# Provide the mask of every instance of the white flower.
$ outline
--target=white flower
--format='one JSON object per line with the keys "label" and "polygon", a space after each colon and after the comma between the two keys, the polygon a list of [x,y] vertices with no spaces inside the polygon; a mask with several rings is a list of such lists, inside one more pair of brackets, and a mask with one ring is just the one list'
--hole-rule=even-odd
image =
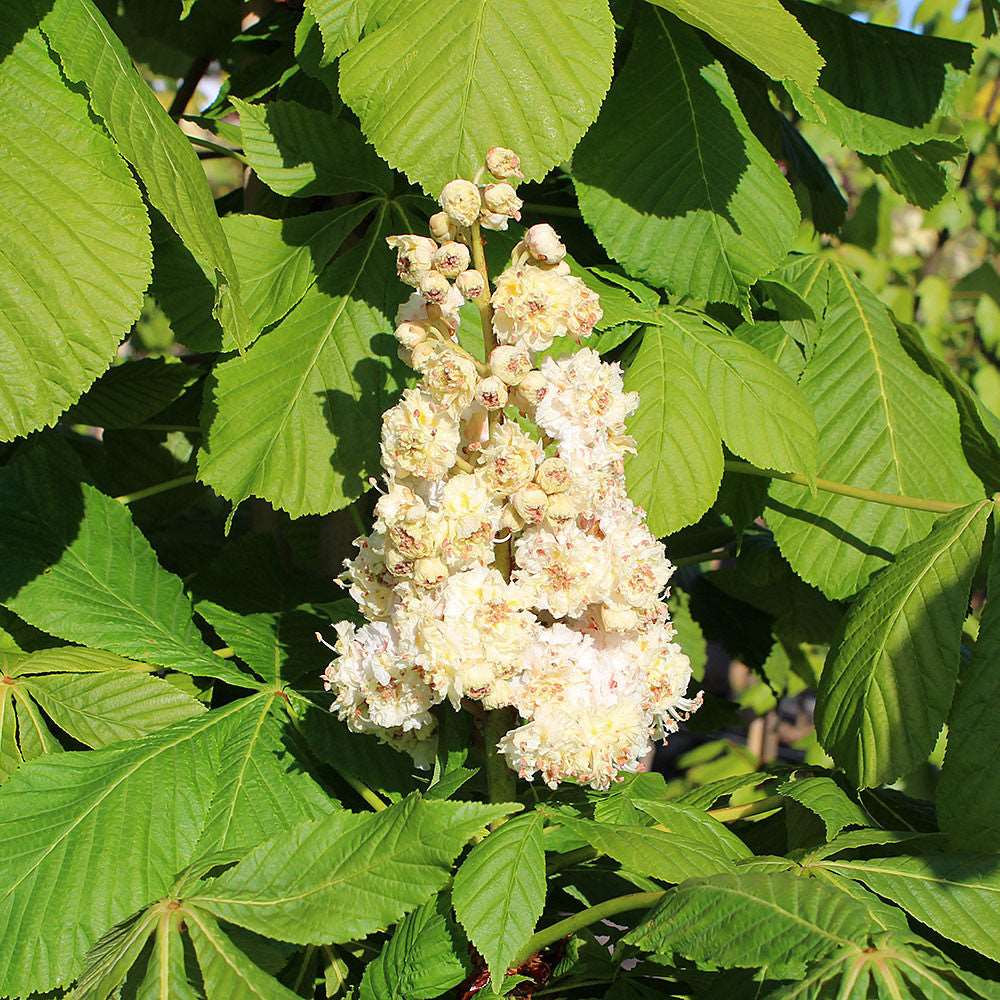
{"label": "white flower", "polygon": [[543,223],[531,226],[526,232],[524,238],[524,244],[531,256],[542,263],[557,264],[565,258],[566,248],[551,225]]}
{"label": "white flower", "polygon": [[479,378],[476,366],[472,359],[461,355],[443,345],[440,350],[420,367],[424,375],[423,387],[438,404],[457,417],[461,414],[474,398]]}
{"label": "white flower", "polygon": [[388,617],[394,598],[392,587],[396,582],[387,569],[384,558],[384,536],[378,531],[369,536],[356,538],[354,544],[359,549],[355,558],[344,560],[345,572],[339,580],[343,586],[347,586],[348,592],[366,618],[373,620]]}
{"label": "white flower", "polygon": [[464,302],[463,294],[454,286],[450,286],[443,301],[436,305],[429,303],[425,297],[418,292],[412,293],[408,299],[398,307],[396,317],[397,325],[404,323],[429,324],[439,320],[443,322],[452,333],[458,329],[460,317],[459,311]]}
{"label": "white flower", "polygon": [[484,229],[495,231],[507,231],[509,223],[509,217],[502,213],[495,213],[484,211],[480,213],[479,220],[480,226]]}
{"label": "white flower", "polygon": [[527,528],[515,544],[514,552],[517,568],[512,576],[531,595],[533,607],[547,611],[555,618],[574,618],[582,615],[588,605],[600,603],[608,588],[610,570],[600,540],[584,532],[571,522],[555,532],[543,527]]}
{"label": "white flower", "polygon": [[408,322],[403,322],[398,325],[395,330],[395,335],[401,346],[411,351],[418,344],[425,341],[429,335],[429,330],[427,324]]}
{"label": "white flower", "polygon": [[407,234],[387,237],[386,241],[389,246],[397,251],[397,274],[401,281],[413,287],[417,287],[422,276],[431,268],[433,256],[438,245],[430,238]]}
{"label": "white flower", "polygon": [[491,147],[486,154],[486,166],[490,173],[499,179],[506,179],[510,177],[524,178],[521,171],[519,157],[512,150],[502,147]]}
{"label": "white flower", "polygon": [[506,383],[494,374],[481,380],[477,386],[475,395],[476,401],[486,409],[491,411],[501,409],[506,406],[508,399],[508,388]]}
{"label": "white flower", "polygon": [[420,293],[429,304],[440,307],[447,299],[451,286],[446,277],[438,271],[427,271],[420,276],[418,287]]}
{"label": "white flower", "polygon": [[482,202],[479,190],[472,182],[462,179],[457,179],[447,183],[441,193],[440,202],[443,211],[457,224],[464,227],[471,226],[477,221],[481,207]]}
{"label": "white flower", "polygon": [[455,474],[446,482],[441,497],[439,511],[450,526],[450,534],[466,535],[478,530],[486,522],[493,524],[498,520],[499,510],[492,492],[481,473],[460,473]]}
{"label": "white flower", "polygon": [[432,397],[419,389],[406,389],[397,404],[383,415],[382,436],[382,464],[390,476],[413,476],[423,479],[441,479],[454,464],[460,438],[457,418],[436,406]]}
{"label": "white flower", "polygon": [[457,240],[461,233],[461,229],[447,213],[442,211],[430,216],[428,224],[431,234],[436,241],[443,242]]}
{"label": "white flower", "polygon": [[442,244],[434,253],[432,259],[432,267],[449,279],[455,279],[469,267],[471,258],[469,249],[463,244],[453,241],[449,241]]}
{"label": "white flower", "polygon": [[540,443],[531,439],[515,422],[505,422],[496,428],[489,442],[480,454],[481,468],[487,484],[498,493],[509,495],[526,486],[533,480],[537,463],[541,461],[544,453]]}
{"label": "white flower", "polygon": [[483,190],[482,200],[486,212],[501,215],[519,220],[523,202],[518,198],[515,190],[510,184],[502,182],[495,184],[487,184]]}
{"label": "white flower", "polygon": [[532,362],[528,352],[519,346],[501,345],[492,350],[488,359],[491,372],[510,386],[517,386],[533,368]]}
{"label": "white flower", "polygon": [[537,468],[535,480],[542,489],[548,494],[562,493],[568,489],[571,481],[570,472],[566,462],[558,456],[552,456],[544,460]]}
{"label": "white flower", "polygon": [[467,270],[459,274],[455,280],[455,286],[466,300],[472,300],[478,298],[483,292],[485,288],[485,283],[481,273],[477,270]]}

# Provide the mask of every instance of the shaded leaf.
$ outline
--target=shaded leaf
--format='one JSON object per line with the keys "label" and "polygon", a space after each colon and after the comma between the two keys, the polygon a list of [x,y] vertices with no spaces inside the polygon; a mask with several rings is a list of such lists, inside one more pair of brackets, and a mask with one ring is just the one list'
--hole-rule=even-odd
{"label": "shaded leaf", "polygon": [[798,779],[789,779],[776,788],[777,793],[798,803],[820,818],[823,823],[827,840],[833,839],[847,826],[869,826],[872,822],[861,806],[852,800],[833,778],[823,776],[811,776]]}

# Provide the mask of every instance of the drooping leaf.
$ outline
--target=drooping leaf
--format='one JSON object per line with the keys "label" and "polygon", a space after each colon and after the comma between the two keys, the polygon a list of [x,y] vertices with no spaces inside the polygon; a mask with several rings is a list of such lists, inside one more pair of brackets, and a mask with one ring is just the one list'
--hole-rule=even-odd
{"label": "drooping leaf", "polygon": [[0,366],[3,372],[3,389],[0,393],[0,441],[7,441],[51,424],[110,364],[120,341],[139,314],[152,265],[147,217],[138,188],[113,144],[91,120],[86,100],[67,85],[40,32],[32,26],[30,3],[8,8],[0,33],[0,47],[4,52],[0,98],[0,114],[5,122],[0,190],[4,251],[0,269]]}
{"label": "drooping leaf", "polygon": [[[982,495],[980,485],[962,458],[955,407],[939,386],[920,371],[902,349],[886,307],[835,258],[818,257],[796,262],[791,282],[819,310],[819,341],[807,364],[800,386],[814,410],[819,430],[819,478],[889,493],[949,501],[972,501]],[[831,597],[844,598],[856,592],[904,546],[924,536],[934,522],[935,514],[874,503],[823,491],[811,495],[806,487],[774,482],[767,519],[784,556],[799,575]]]}
{"label": "drooping leaf", "polygon": [[790,779],[777,787],[778,794],[791,799],[803,806],[822,820],[827,840],[834,838],[847,826],[868,826],[872,823],[862,807],[850,798],[834,779],[826,776],[809,776],[799,779]]}
{"label": "drooping leaf", "polygon": [[582,141],[573,161],[574,178],[583,216],[605,249],[634,275],[669,290],[707,300],[731,302],[747,310],[749,286],[778,263],[793,241],[800,220],[794,197],[776,164],[749,128],[721,64],[711,56],[694,31],[661,10],[650,10],[642,14],[632,48],[596,124]]}
{"label": "drooping leaf", "polygon": [[[611,79],[614,32],[610,12],[604,0],[579,0],[571,5],[515,0],[420,0],[399,11],[376,31],[370,33],[341,60],[340,94],[359,117],[362,128],[382,157],[434,196],[454,177],[472,178],[481,166],[488,147],[496,145],[516,150],[527,180],[539,180],[554,165],[566,159],[595,118]],[[429,98],[425,67],[435,67],[432,94]]]}
{"label": "drooping leaf", "polygon": [[216,312],[221,325],[238,348],[249,340],[249,321],[240,298],[239,279],[232,255],[217,215],[206,176],[186,136],[173,123],[147,83],[138,74],[127,51],[91,0],[46,0],[38,5],[47,11],[40,24],[70,80],[85,85],[92,110],[100,117],[121,153],[137,171],[149,200],[164,216],[198,262],[205,275],[216,289]]}
{"label": "drooping leaf", "polygon": [[991,504],[984,500],[941,517],[927,537],[902,551],[895,562],[880,573],[850,608],[827,658],[817,696],[816,724],[819,741],[858,786],[890,783],[927,759],[948,713],[958,673],[961,627],[967,612],[972,575],[977,564]]}
{"label": "drooping leaf", "polygon": [[363,240],[329,266],[285,319],[254,345],[244,358],[236,357],[216,367],[213,373],[214,385],[202,417],[208,429],[199,459],[199,477],[221,495],[236,502],[258,495],[295,516],[338,509],[367,489],[366,478],[379,472],[378,437],[382,414],[405,377],[390,333],[395,307],[402,296],[385,242],[385,212],[382,208]]}
{"label": "drooping leaf", "polygon": [[258,847],[243,861],[211,882],[191,901],[222,918],[268,936],[297,943],[323,943],[352,940],[395,921],[426,900],[447,881],[450,866],[468,840],[491,821],[515,810],[515,806],[420,800],[414,795],[377,814],[356,814],[340,811],[315,821],[303,823]]}
{"label": "drooping leaf", "polygon": [[543,817],[537,811],[508,821],[474,847],[455,875],[452,897],[456,915],[472,942],[487,962],[492,982],[501,983],[512,960],[531,936],[544,908],[546,889],[544,845],[542,833]]}
{"label": "drooping leaf", "polygon": [[649,527],[659,537],[698,520],[715,499],[722,476],[723,458],[719,432],[710,402],[685,353],[671,338],[655,328],[646,329],[638,352],[625,374],[625,389],[640,393],[639,407],[628,423],[628,431],[636,440],[637,453],[626,457],[626,475],[630,497],[647,510]]}

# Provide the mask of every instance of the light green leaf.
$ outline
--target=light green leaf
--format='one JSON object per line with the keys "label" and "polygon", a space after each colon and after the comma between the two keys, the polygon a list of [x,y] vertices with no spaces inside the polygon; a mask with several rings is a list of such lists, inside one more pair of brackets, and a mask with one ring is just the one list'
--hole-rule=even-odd
{"label": "light green leaf", "polygon": [[0,785],[21,765],[22,756],[17,743],[17,722],[14,703],[13,689],[10,685],[4,684],[0,687]]}
{"label": "light green leaf", "polygon": [[516,806],[421,800],[412,796],[376,814],[353,814],[341,810],[319,820],[303,823],[256,848],[246,859],[211,882],[191,901],[224,919],[272,937],[301,944],[350,941],[396,921],[434,894],[447,880],[451,865],[468,840],[492,821],[515,810]]}
{"label": "light green leaf", "polygon": [[196,700],[162,679],[143,673],[120,670],[111,672],[67,675],[63,674],[33,677],[18,686],[32,697],[58,726],[85,745],[97,749],[118,741],[127,740],[158,731],[178,721],[203,713],[205,708]]}
{"label": "light green leaf", "polygon": [[488,148],[497,144],[517,151],[527,180],[537,180],[568,156],[596,116],[611,79],[615,32],[606,0],[577,0],[572,5],[530,0],[419,0],[396,12],[390,20],[351,49],[341,60],[340,88],[343,99],[357,114],[365,133],[383,158],[436,197],[445,183],[457,177],[472,178],[481,167]]}
{"label": "light green leaf", "polygon": [[659,321],[666,331],[679,335],[696,374],[713,404],[723,439],[731,451],[760,467],[814,474],[817,461],[817,430],[812,410],[794,381],[760,351],[735,338],[703,316],[677,309],[660,310]]}
{"label": "light green leaf", "polygon": [[[171,920],[168,916],[160,919],[152,950],[146,968],[146,973],[136,993],[136,1000],[200,1000],[200,994],[196,993],[188,981],[184,957],[184,943],[175,919]],[[185,911],[177,911],[179,916]]]}
{"label": "light green leaf", "polygon": [[640,796],[635,797],[634,804],[639,810],[653,819],[658,828],[673,836],[681,836],[699,843],[706,849],[714,850],[722,859],[737,860],[751,857],[752,853],[743,841],[717,820],[705,812],[680,803],[645,799]]}
{"label": "light green leaf", "polygon": [[806,94],[790,81],[786,86],[801,116],[828,128],[848,147],[862,153],[882,154],[910,143],[919,143],[938,137],[937,119],[949,112],[972,61],[972,45],[863,22],[821,7],[797,1],[786,4],[815,41],[826,64],[820,75],[818,88]]}
{"label": "light green leaf", "polygon": [[154,669],[148,665],[125,659],[115,654],[83,647],[70,646],[48,648],[32,653],[23,655],[16,660],[8,655],[7,673],[14,677],[59,673],[78,674],[100,673],[110,671],[138,671],[147,672]]}
{"label": "light green leaf", "polygon": [[87,484],[74,481],[60,464],[67,460],[63,448],[35,446],[0,472],[0,589],[4,602],[27,622],[69,641],[79,642],[135,659],[199,675],[223,678],[247,688],[253,682],[215,656],[201,641],[191,617],[191,606],[179,579],[161,568],[150,545],[134,525],[126,508]]}
{"label": "light green leaf", "polygon": [[871,928],[866,910],[849,896],[829,886],[785,872],[717,876],[691,880],[670,891],[648,920],[625,939],[643,950],[665,955],[678,954],[697,962],[701,967],[744,968],[766,966],[769,978],[802,977],[805,963],[815,961],[838,949],[865,946]]}
{"label": "light green leaf", "polygon": [[992,761],[1000,750],[1000,717],[991,710],[1000,695],[1000,564],[1000,539],[994,517],[994,535],[989,570],[988,595],[971,661],[961,668],[958,691],[949,718],[948,744],[938,786],[937,809],[941,825],[951,836],[954,844],[964,850],[1000,851],[1000,771],[985,762]]}
{"label": "light green leaf", "polygon": [[333,263],[278,326],[256,343],[244,358],[236,357],[216,367],[213,374],[215,382],[202,417],[208,429],[199,460],[199,477],[223,496],[238,503],[250,496],[260,496],[294,516],[338,510],[367,489],[366,477],[379,473],[378,439],[381,417],[405,377],[390,333],[395,307],[402,295],[384,239],[386,208],[382,209],[363,240]]}
{"label": "light green leaf", "polygon": [[322,36],[325,56],[326,60],[334,60],[359,41],[373,0],[305,0],[305,8],[317,22]]}
{"label": "light green leaf", "polygon": [[486,961],[493,983],[501,982],[511,962],[530,937],[544,908],[546,891],[545,856],[542,833],[543,817],[536,811],[506,822],[474,847],[455,875],[452,898],[456,915],[472,942]]}
{"label": "light green leaf", "polygon": [[902,551],[896,562],[881,572],[850,608],[828,655],[817,694],[816,725],[820,743],[861,788],[891,782],[926,760],[945,720],[957,678],[962,624],[967,612],[972,576],[977,564],[991,504],[984,500],[941,517],[927,537]]}
{"label": "light green leaf", "polygon": [[828,860],[823,862],[824,867],[862,882],[873,891],[901,906],[914,917],[950,940],[958,942],[995,960],[1000,960],[1000,861],[995,854],[930,854],[925,856],[898,856],[865,860]]}
{"label": "light green leaf", "polygon": [[434,897],[404,918],[377,958],[366,966],[360,989],[360,1000],[420,1000],[437,997],[465,979],[468,969],[463,956],[464,945],[456,931],[448,913],[447,896],[443,894]]}
{"label": "light green leaf", "polygon": [[214,791],[224,722],[256,702],[250,699],[179,723],[142,739],[100,750],[57,754],[18,770],[0,790],[0,837],[5,845],[0,861],[0,935],[13,946],[0,953],[0,994],[20,996],[66,984],[80,972],[85,952],[105,930],[164,893],[196,843]]}
{"label": "light green leaf", "polygon": [[633,275],[674,292],[708,300],[732,302],[747,311],[749,286],[779,262],[794,241],[800,219],[793,193],[770,155],[750,130],[723,69],[702,44],[695,32],[664,12],[649,9],[638,23],[632,48],[598,120],[581,143],[572,164],[582,214],[605,249]]}
{"label": "light green leaf", "polygon": [[15,686],[14,695],[19,745],[22,757],[27,761],[51,754],[61,753],[63,748],[51,731],[34,702]]}
{"label": "light green leaf", "polygon": [[720,437],[712,406],[685,353],[672,338],[655,328],[648,328],[637,353],[625,375],[625,389],[640,393],[640,406],[628,422],[629,433],[636,439],[637,453],[626,457],[626,475],[630,497],[647,510],[649,527],[658,538],[697,521],[711,505],[717,494],[722,475],[723,459]]}
{"label": "light green leaf", "polygon": [[743,323],[733,331],[733,336],[752,346],[771,360],[791,379],[797,382],[805,366],[805,358],[801,348],[782,323],[778,322]]}
{"label": "light green leaf", "polygon": [[119,343],[140,311],[151,268],[148,220],[139,190],[111,141],[90,119],[86,100],[67,86],[40,33],[32,27],[30,4],[8,6],[0,34],[0,46],[5,52],[0,89],[0,114],[4,123],[4,148],[0,182],[0,207],[4,247],[0,270],[0,442],[52,424],[111,363]]}
{"label": "light green leaf", "polygon": [[847,826],[870,827],[871,821],[862,807],[851,799],[834,779],[824,776],[811,776],[798,779],[792,778],[777,787],[778,794],[795,801],[819,817],[824,824],[827,840],[833,839]]}
{"label": "light green leaf", "polygon": [[364,140],[358,129],[349,122],[292,101],[274,101],[263,104],[251,104],[233,97],[233,104],[239,112],[244,152],[252,167],[264,183],[278,193],[286,196],[307,197],[363,191],[390,194],[393,182],[391,171]]}
{"label": "light green leaf", "polygon": [[806,92],[813,90],[823,62],[815,43],[796,20],[777,0],[716,0],[708,4],[692,0],[650,0],[655,4],[670,11],[682,20],[704,31],[737,53],[773,79],[793,81]]}
{"label": "light green leaf", "polygon": [[77,979],[74,989],[68,995],[68,1000],[105,1000],[115,992],[139,957],[155,927],[159,916],[154,910],[148,909],[132,916],[113,927],[98,940],[86,955],[86,967]]}
{"label": "light green leaf", "polygon": [[[983,490],[962,457],[955,406],[937,383],[923,374],[903,351],[887,308],[835,258],[818,257],[796,262],[792,283],[817,310],[819,339],[799,386],[814,410],[819,430],[818,477],[895,494],[959,502],[976,500]],[[812,496],[805,487],[774,481],[767,519],[783,554],[797,574],[832,598],[844,598],[856,592],[903,547],[925,536],[936,519],[932,513],[882,505],[822,491]]]}
{"label": "light green leaf", "polygon": [[92,0],[55,0],[40,24],[70,80],[85,83],[93,111],[101,118],[123,156],[132,164],[143,184],[148,200],[161,212],[186,245],[217,292],[216,310],[220,323],[237,347],[249,340],[249,321],[240,299],[239,278],[213,202],[212,193],[200,163],[188,139],[171,120],[145,80],[137,72],[128,53]]}

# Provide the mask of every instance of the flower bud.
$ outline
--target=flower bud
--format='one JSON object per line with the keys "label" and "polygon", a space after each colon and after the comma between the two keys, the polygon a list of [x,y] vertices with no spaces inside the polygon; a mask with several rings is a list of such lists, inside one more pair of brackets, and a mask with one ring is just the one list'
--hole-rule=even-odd
{"label": "flower bud", "polygon": [[464,245],[453,240],[445,243],[436,250],[432,258],[432,268],[448,278],[453,279],[468,268],[470,263],[470,250]]}
{"label": "flower bud", "polygon": [[429,220],[429,230],[434,238],[441,243],[456,240],[460,233],[460,229],[447,213],[442,211],[432,215]]}
{"label": "flower bud", "polygon": [[396,327],[395,335],[400,344],[405,348],[411,349],[423,342],[428,338],[429,332],[427,327],[422,324],[410,322],[403,322]]}
{"label": "flower bud", "polygon": [[430,238],[408,234],[387,237],[386,241],[389,246],[397,251],[397,274],[400,280],[413,287],[417,287],[421,276],[430,269],[433,254],[437,248],[436,243]]}
{"label": "flower bud", "polygon": [[551,225],[543,222],[532,226],[525,232],[524,243],[531,256],[542,263],[555,264],[562,262],[566,254],[566,248]]}
{"label": "flower bud", "polygon": [[456,179],[445,185],[440,197],[440,203],[446,214],[455,222],[464,227],[472,226],[478,218],[482,203],[479,189],[472,182],[462,179]]}
{"label": "flower bud", "polygon": [[508,396],[507,385],[495,374],[481,380],[476,388],[476,399],[486,410],[496,410],[501,409],[507,404]]}
{"label": "flower bud", "polygon": [[438,350],[438,345],[431,341],[425,340],[414,347],[411,353],[409,362],[412,368],[418,371],[423,371],[430,360],[437,356]]}
{"label": "flower bud", "polygon": [[506,504],[502,511],[500,521],[500,530],[514,533],[522,531],[524,527],[524,522],[516,512],[511,504]]}
{"label": "flower bud", "polygon": [[601,618],[605,630],[609,632],[627,632],[636,628],[640,623],[639,615],[630,607],[613,607],[603,606],[601,610]]}
{"label": "flower bud", "polygon": [[533,370],[528,372],[517,386],[518,406],[522,403],[529,409],[533,409],[544,397],[548,388],[548,383],[544,375],[538,370]]}
{"label": "flower bud", "polygon": [[509,184],[503,182],[499,183],[486,185],[483,191],[482,200],[486,211],[519,220],[523,202],[518,198],[515,189]]}
{"label": "flower bud", "polygon": [[387,570],[393,575],[399,577],[409,576],[414,569],[414,565],[412,561],[390,546],[386,546],[384,556],[384,560]]}
{"label": "flower bud", "polygon": [[448,571],[443,561],[436,557],[424,557],[416,560],[413,566],[413,579],[416,584],[429,587],[442,583],[448,577]]}
{"label": "flower bud", "polygon": [[420,277],[418,288],[420,292],[429,303],[439,305],[444,302],[450,289],[450,284],[444,275],[436,271],[428,271]]}
{"label": "flower bud", "polygon": [[571,499],[567,493],[560,493],[549,496],[545,514],[546,521],[556,530],[560,527],[574,520],[578,513],[576,505]]}
{"label": "flower bud", "polygon": [[535,481],[546,494],[559,494],[567,490],[570,484],[570,474],[566,462],[561,458],[554,456],[545,459],[539,466],[536,472]]}
{"label": "flower bud", "polygon": [[539,487],[532,484],[520,490],[512,496],[511,501],[519,517],[527,524],[537,524],[541,522],[545,515],[549,500],[547,494]]}
{"label": "flower bud", "polygon": [[495,348],[491,353],[489,359],[489,365],[492,373],[504,381],[507,385],[514,386],[518,385],[533,369],[531,358],[523,348],[511,345],[502,345]]}
{"label": "flower bud", "polygon": [[455,284],[458,289],[466,300],[472,300],[481,296],[485,289],[485,283],[481,273],[477,270],[465,270],[455,278]]}
{"label": "flower bud", "polygon": [[523,178],[523,174],[520,169],[520,159],[512,150],[497,146],[489,149],[486,155],[486,166],[492,175],[502,180],[511,177]]}

